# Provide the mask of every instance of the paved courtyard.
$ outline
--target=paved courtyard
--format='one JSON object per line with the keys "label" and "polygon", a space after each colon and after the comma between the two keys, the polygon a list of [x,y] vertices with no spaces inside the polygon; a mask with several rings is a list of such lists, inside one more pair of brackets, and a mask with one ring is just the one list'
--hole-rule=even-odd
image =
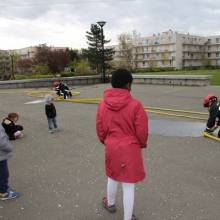
{"label": "paved courtyard", "polygon": [[[114,214],[108,214],[101,206],[101,198],[106,194],[106,178],[104,172],[103,146],[98,142],[95,130],[95,118],[97,105],[60,102],[55,103],[58,114],[57,120],[61,131],[53,134],[48,132],[43,103],[31,104],[23,104],[28,102],[38,100],[40,97],[31,97],[26,94],[27,89],[19,89],[15,90],[0,90],[0,118],[5,117],[8,112],[14,111],[20,113],[20,122],[25,128],[25,138],[14,142],[14,156],[9,160],[10,178],[10,186],[22,194],[18,200],[0,202],[0,220],[123,220],[122,193],[120,188],[118,192],[117,203],[118,211]],[[145,163],[148,175],[144,181],[136,185],[135,202],[135,213],[139,220],[220,220],[220,143],[201,137],[185,137],[150,134],[148,147],[144,152]],[[133,96],[141,100],[144,106],[148,106],[199,111],[205,111],[202,105],[203,97],[211,92],[220,97],[220,87],[185,87],[141,85],[133,85],[132,92]],[[79,97],[84,98],[93,98],[102,96],[102,92],[109,84],[77,87],[72,88],[81,93]],[[159,119],[164,117],[156,115],[149,114],[149,119]],[[175,120],[174,118],[165,117],[169,120]],[[190,119],[180,119],[185,122]]]}

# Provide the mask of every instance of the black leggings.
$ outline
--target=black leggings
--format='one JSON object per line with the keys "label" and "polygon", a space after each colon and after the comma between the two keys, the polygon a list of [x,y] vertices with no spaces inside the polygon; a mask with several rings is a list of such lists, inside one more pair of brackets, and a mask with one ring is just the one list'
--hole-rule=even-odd
{"label": "black leggings", "polygon": [[0,193],[6,193],[8,190],[8,186],[9,172],[8,167],[7,160],[2,160],[4,161],[0,161]]}

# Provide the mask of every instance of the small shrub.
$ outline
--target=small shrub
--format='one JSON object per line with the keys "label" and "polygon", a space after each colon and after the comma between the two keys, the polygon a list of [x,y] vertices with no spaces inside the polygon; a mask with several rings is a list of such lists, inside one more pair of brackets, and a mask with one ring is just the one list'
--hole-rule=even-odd
{"label": "small shrub", "polygon": [[62,77],[70,77],[75,76],[75,73],[73,72],[64,72],[59,75]]}
{"label": "small shrub", "polygon": [[49,69],[47,65],[36,65],[34,69],[34,72],[37,73],[44,74],[48,74],[49,73]]}

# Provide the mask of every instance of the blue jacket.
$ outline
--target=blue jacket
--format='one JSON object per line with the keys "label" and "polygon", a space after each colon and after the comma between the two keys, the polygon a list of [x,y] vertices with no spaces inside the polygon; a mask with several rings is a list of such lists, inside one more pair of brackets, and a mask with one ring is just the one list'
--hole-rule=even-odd
{"label": "blue jacket", "polygon": [[8,136],[5,132],[5,131],[1,124],[0,127],[0,161],[7,160],[11,155],[11,154],[13,147],[9,140]]}

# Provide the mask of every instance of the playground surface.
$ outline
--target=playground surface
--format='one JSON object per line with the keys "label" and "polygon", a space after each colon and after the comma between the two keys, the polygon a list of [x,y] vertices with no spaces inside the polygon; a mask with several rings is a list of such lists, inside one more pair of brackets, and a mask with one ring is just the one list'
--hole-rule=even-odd
{"label": "playground surface", "polygon": [[[114,215],[108,213],[101,207],[101,199],[106,193],[106,178],[104,172],[104,149],[96,137],[95,120],[97,104],[72,103],[63,101],[55,102],[58,114],[57,121],[61,131],[52,134],[48,132],[46,119],[44,111],[44,103],[39,101],[44,97],[28,95],[29,89],[13,89],[9,90],[0,90],[0,116],[2,120],[9,112],[14,111],[20,114],[19,123],[24,126],[25,138],[13,142],[14,148],[13,157],[9,160],[10,178],[10,186],[22,195],[19,199],[8,201],[0,201],[0,220],[123,220],[122,192],[120,187],[117,198],[117,211]],[[220,212],[219,206],[220,202],[220,169],[219,165],[220,151],[220,146],[219,142],[205,138],[201,136],[182,136],[175,132],[167,134],[165,129],[162,134],[150,133],[149,138],[148,148],[143,150],[147,177],[144,181],[136,185],[134,214],[141,220],[219,220]],[[203,97],[211,92],[219,96],[220,87],[190,87],[143,85],[133,85],[132,95],[142,102],[144,106],[204,112],[203,103]],[[71,91],[79,91],[80,95],[72,98],[93,98],[102,97],[102,93],[110,84],[98,85],[75,87]],[[181,122],[199,123],[197,120],[149,113],[149,119],[159,121],[164,119],[177,122],[176,128],[181,128]],[[205,125],[205,121],[200,121]]]}

